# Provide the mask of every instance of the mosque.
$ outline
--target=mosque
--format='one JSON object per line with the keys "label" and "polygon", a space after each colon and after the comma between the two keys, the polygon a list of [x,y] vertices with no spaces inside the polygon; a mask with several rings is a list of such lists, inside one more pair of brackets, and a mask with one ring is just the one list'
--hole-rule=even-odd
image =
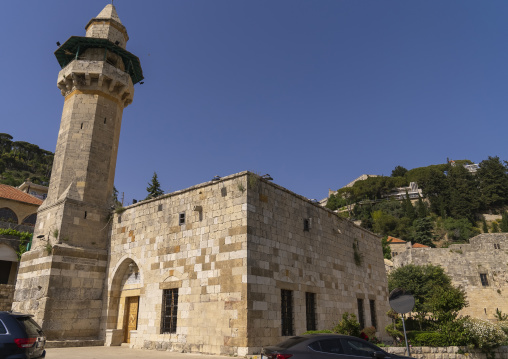
{"label": "mosque", "polygon": [[260,348],[308,330],[332,328],[345,312],[355,313],[363,327],[375,326],[378,337],[384,337],[388,319],[387,282],[380,240],[377,236],[313,202],[274,183],[271,179],[244,171],[112,211],[112,196],[122,114],[134,97],[134,85],[143,80],[143,73],[139,59],[125,48],[129,37],[113,5],[109,4],[85,26],[87,36],[72,36],[54,52],[61,68],[56,84],[65,98],[48,195],[38,210],[32,249],[22,255],[14,297],[13,310],[32,313],[45,331],[51,346],[116,345],[129,342],[131,347],[244,356],[260,352]]}

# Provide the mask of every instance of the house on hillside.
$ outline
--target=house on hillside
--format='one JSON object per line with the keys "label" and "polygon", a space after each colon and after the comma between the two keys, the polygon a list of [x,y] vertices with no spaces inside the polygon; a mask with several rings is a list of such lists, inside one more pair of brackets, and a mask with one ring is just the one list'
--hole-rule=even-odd
{"label": "house on hillside", "polygon": [[48,191],[48,187],[44,185],[36,184],[35,184],[28,179],[16,188],[20,189],[22,191],[42,200],[45,200],[47,196]]}
{"label": "house on hillside", "polygon": [[[22,191],[17,188],[2,184],[0,184],[0,228],[10,228],[26,232],[33,232],[37,214],[37,210],[43,201],[28,194]],[[0,235],[0,310],[10,310],[12,303],[18,267],[18,253],[20,242],[18,237],[6,235]]]}

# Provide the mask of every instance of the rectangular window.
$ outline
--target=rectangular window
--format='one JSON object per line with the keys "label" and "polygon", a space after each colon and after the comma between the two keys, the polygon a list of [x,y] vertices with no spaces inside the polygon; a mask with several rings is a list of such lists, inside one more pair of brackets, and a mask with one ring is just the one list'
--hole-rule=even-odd
{"label": "rectangular window", "polygon": [[358,311],[358,320],[360,324],[360,329],[366,328],[365,327],[365,321],[364,314],[363,299],[357,299]]}
{"label": "rectangular window", "polygon": [[178,289],[163,289],[162,313],[161,334],[168,333],[176,333],[177,325],[178,299]]}
{"label": "rectangular window", "polygon": [[158,206],[158,211],[162,211],[163,210],[163,206],[164,205],[160,204]]}
{"label": "rectangular window", "polygon": [[487,274],[480,274],[480,278],[482,286],[488,286],[488,283]]}
{"label": "rectangular window", "polygon": [[496,249],[500,249],[500,244],[496,244],[495,242],[494,247]]}
{"label": "rectangular window", "polygon": [[290,336],[294,335],[293,328],[293,319],[292,296],[292,291],[281,289],[281,325],[282,331],[281,336]]}
{"label": "rectangular window", "polygon": [[377,328],[377,322],[376,311],[375,300],[371,300],[369,301],[370,305],[371,325],[376,328]]}
{"label": "rectangular window", "polygon": [[185,213],[181,212],[183,213],[179,213],[179,225],[184,225],[185,223]]}
{"label": "rectangular window", "polygon": [[309,231],[310,229],[310,220],[308,219],[304,219],[304,231]]}
{"label": "rectangular window", "polygon": [[315,300],[316,294],[314,293],[306,292],[306,315],[307,327],[307,331],[314,330],[316,330],[316,307]]}

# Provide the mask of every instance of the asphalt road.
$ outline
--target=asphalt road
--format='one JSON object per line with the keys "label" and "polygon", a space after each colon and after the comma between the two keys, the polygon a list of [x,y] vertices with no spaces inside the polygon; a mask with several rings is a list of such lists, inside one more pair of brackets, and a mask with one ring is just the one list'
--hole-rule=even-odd
{"label": "asphalt road", "polygon": [[145,350],[141,349],[131,349],[125,346],[103,347],[105,346],[96,346],[92,347],[53,348],[46,349],[46,359],[98,359],[121,358],[129,359],[133,358],[156,359],[231,359],[231,357],[210,355],[171,352],[169,351]]}

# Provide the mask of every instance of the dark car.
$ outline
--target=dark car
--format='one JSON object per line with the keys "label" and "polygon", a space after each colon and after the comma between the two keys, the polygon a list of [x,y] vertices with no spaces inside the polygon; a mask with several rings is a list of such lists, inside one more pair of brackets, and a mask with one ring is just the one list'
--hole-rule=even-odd
{"label": "dark car", "polygon": [[40,326],[32,319],[32,315],[12,312],[0,311],[0,359],[21,359],[44,358],[46,354],[45,348],[46,338]]}
{"label": "dark car", "polygon": [[312,334],[292,337],[274,346],[265,347],[263,350],[263,359],[297,359],[350,359],[362,357],[367,358],[387,359],[391,358],[395,359],[410,358],[388,353],[369,342],[359,338],[344,335],[332,334]]}

